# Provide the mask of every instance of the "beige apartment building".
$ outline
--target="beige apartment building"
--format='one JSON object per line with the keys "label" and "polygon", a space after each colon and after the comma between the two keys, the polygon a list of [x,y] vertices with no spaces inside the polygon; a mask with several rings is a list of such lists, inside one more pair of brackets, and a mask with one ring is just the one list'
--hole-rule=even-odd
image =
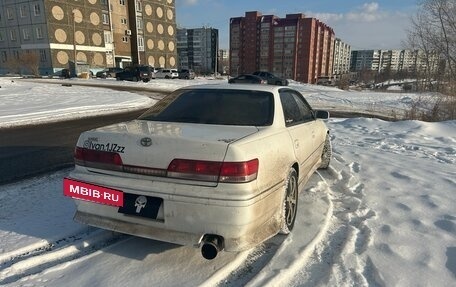
{"label": "beige apartment building", "polygon": [[351,71],[356,72],[364,70],[370,70],[378,72],[383,72],[388,69],[394,71],[423,72],[427,70],[430,70],[434,72],[439,68],[440,60],[438,54],[433,53],[426,59],[424,51],[418,50],[356,50],[351,52]]}
{"label": "beige apartment building", "polygon": [[143,64],[158,67],[176,68],[177,64],[176,29],[175,0],[77,0],[73,1],[57,0],[0,0],[0,73],[9,73],[11,63],[20,59],[22,53],[36,53],[39,57],[39,69],[41,74],[53,74],[65,68],[69,68],[73,62],[87,66],[92,70],[102,69],[106,67],[123,67],[134,64]]}
{"label": "beige apartment building", "polygon": [[333,74],[334,78],[340,78],[342,75],[350,73],[351,46],[346,43],[344,43],[341,39],[337,38],[336,38],[334,42],[334,49],[333,70]]}

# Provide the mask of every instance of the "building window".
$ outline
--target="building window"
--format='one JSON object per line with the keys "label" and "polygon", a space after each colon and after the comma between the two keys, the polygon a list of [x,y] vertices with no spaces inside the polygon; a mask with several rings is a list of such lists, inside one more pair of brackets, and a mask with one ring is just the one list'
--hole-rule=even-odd
{"label": "building window", "polygon": [[3,42],[4,40],[3,32],[1,30],[0,32],[0,42]]}
{"label": "building window", "polygon": [[29,29],[26,29],[26,28],[22,30],[23,34],[23,39],[26,40],[30,40],[30,33]]}
{"label": "building window", "polygon": [[42,49],[40,51],[40,58],[41,62],[46,62],[47,59],[46,54],[46,50]]}
{"label": "building window", "polygon": [[108,25],[109,23],[109,15],[106,13],[102,13],[103,24]]}
{"label": "building window", "polygon": [[16,31],[14,30],[10,30],[10,37],[11,41],[15,41],[17,40],[16,35]]}
{"label": "building window", "polygon": [[121,5],[125,5],[125,0],[119,0],[119,4]]}
{"label": "building window", "polygon": [[122,18],[121,20],[121,24],[122,24],[126,25],[127,23],[127,19],[126,18]]}
{"label": "building window", "polygon": [[20,10],[20,14],[21,18],[23,18],[27,16],[27,7],[25,6],[21,6],[19,10]]}
{"label": "building window", "polygon": [[11,8],[7,8],[6,13],[7,11],[7,18],[8,20],[12,20],[13,18],[13,10]]}
{"label": "building window", "polygon": [[140,51],[144,51],[144,40],[143,36],[138,36],[138,50]]}
{"label": "building window", "polygon": [[144,29],[143,28],[143,20],[141,18],[137,18],[137,28],[140,30]]}
{"label": "building window", "polygon": [[104,31],[104,38],[105,44],[109,44],[113,43],[112,36],[111,32],[109,31]]}
{"label": "building window", "polygon": [[122,38],[122,42],[127,43],[128,43],[128,37],[127,36],[123,36]]}
{"label": "building window", "polygon": [[6,51],[2,51],[1,54],[1,56],[2,62],[6,62],[7,60],[7,55]]}
{"label": "building window", "polygon": [[135,1],[136,3],[136,11],[142,11],[142,5],[141,1],[137,1],[139,0]]}
{"label": "building window", "polygon": [[34,4],[34,14],[35,16],[39,16],[41,13],[41,11],[40,4]]}
{"label": "building window", "polygon": [[108,5],[107,0],[102,0],[99,2],[103,5],[107,5],[107,3]]}
{"label": "building window", "polygon": [[43,39],[43,32],[41,27],[37,27],[36,30],[36,38],[39,39]]}
{"label": "building window", "polygon": [[14,58],[17,60],[19,60],[19,51],[18,50],[14,50],[13,53]]}

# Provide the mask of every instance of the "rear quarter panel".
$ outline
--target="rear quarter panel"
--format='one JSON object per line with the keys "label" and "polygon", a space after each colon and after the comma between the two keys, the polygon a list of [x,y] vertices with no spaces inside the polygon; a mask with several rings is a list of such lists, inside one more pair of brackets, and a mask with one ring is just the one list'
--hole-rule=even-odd
{"label": "rear quarter panel", "polygon": [[269,128],[261,131],[229,145],[224,161],[240,161],[258,158],[259,162],[259,167],[257,179],[258,194],[265,192],[270,189],[279,184],[283,184],[290,168],[296,160],[292,146],[292,142],[286,130]]}

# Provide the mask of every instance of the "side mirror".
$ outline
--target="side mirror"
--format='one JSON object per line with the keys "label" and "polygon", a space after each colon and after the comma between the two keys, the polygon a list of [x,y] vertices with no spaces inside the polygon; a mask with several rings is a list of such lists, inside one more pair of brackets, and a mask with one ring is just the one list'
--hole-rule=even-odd
{"label": "side mirror", "polygon": [[315,113],[315,117],[318,119],[329,119],[330,116],[328,111],[318,110],[316,110]]}

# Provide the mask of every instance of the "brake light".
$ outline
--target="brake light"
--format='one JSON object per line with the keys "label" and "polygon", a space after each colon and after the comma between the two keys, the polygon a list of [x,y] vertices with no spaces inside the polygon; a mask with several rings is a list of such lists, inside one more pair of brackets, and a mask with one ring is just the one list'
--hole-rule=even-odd
{"label": "brake light", "polygon": [[78,147],[76,147],[75,152],[75,162],[80,165],[99,168],[117,167],[113,169],[122,169],[122,164],[123,166],[122,160],[119,154],[114,152],[99,151],[95,150]]}
{"label": "brake light", "polygon": [[150,176],[158,176],[212,182],[237,183],[244,183],[252,181],[257,178],[259,163],[258,159],[242,162],[227,162],[205,161],[182,159],[175,159],[171,162],[166,170],[162,169],[128,165],[124,165],[120,154],[113,152],[94,150],[80,147],[76,147],[74,156],[76,165],[102,169],[120,171],[128,173],[140,174]]}
{"label": "brake light", "polygon": [[215,182],[238,183],[243,183],[255,180],[257,176],[259,163],[258,159],[256,159],[244,162],[224,162],[204,161],[180,159],[174,159],[168,167],[168,177]]}
{"label": "brake light", "polygon": [[129,165],[124,165],[122,161],[121,157],[118,153],[94,150],[78,147],[76,147],[74,156],[76,164],[83,166],[102,169],[109,170],[122,171],[127,173],[131,173],[140,174],[151,176],[166,176],[166,170],[146,167],[141,167]]}
{"label": "brake light", "polygon": [[167,170],[168,172],[168,177],[180,178],[185,179],[207,181],[213,182],[217,182],[220,172],[221,164],[220,162],[206,161],[189,160],[183,159],[174,159],[169,165]]}
{"label": "brake light", "polygon": [[230,182],[234,183],[239,182],[239,183],[244,182],[249,182],[255,180],[257,177],[259,163],[258,159],[254,159],[246,162],[224,162],[221,169],[219,181],[222,182]]}

